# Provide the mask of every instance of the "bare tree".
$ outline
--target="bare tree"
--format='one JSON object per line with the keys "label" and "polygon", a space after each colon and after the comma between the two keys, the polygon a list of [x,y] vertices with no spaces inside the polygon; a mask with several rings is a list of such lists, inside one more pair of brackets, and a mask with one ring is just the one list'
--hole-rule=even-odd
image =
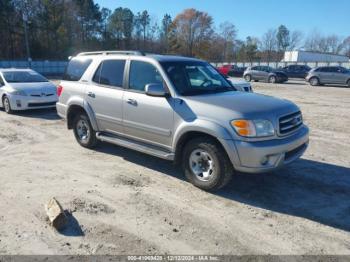
{"label": "bare tree", "polygon": [[260,49],[267,54],[266,55],[267,62],[270,62],[272,57],[273,52],[277,51],[277,31],[273,29],[270,29],[262,36],[260,44]]}
{"label": "bare tree", "polygon": [[348,56],[349,58],[350,56],[350,36],[349,36],[343,40],[343,48],[344,54]]}
{"label": "bare tree", "polygon": [[305,39],[304,48],[307,51],[320,51],[320,44],[322,37],[319,32],[320,31],[314,30],[312,32],[308,34],[307,38]]}
{"label": "bare tree", "polygon": [[219,34],[223,41],[223,45],[222,56],[224,61],[228,61],[230,56],[231,59],[233,55],[233,47],[236,36],[237,31],[234,25],[234,24],[231,23],[226,21],[220,24],[219,29],[220,29]]}
{"label": "bare tree", "polygon": [[292,31],[292,33],[290,35],[290,44],[288,49],[289,51],[293,51],[299,48],[303,38],[303,33],[300,31],[295,30],[297,31]]}
{"label": "bare tree", "polygon": [[338,54],[342,51],[343,47],[343,42],[341,38],[339,36],[335,35],[331,35],[327,37],[326,36],[326,41],[329,53],[330,52],[336,54]]}
{"label": "bare tree", "polygon": [[309,51],[327,52],[337,54],[341,53],[341,52],[343,48],[343,42],[341,38],[339,36],[335,35],[324,36],[320,34],[317,30],[314,30],[307,38],[305,42],[305,49]]}

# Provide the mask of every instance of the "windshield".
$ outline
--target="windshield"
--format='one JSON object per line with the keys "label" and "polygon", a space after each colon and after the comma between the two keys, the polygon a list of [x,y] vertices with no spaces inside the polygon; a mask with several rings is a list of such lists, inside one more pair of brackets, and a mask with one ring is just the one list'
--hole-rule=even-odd
{"label": "windshield", "polygon": [[5,79],[8,83],[22,83],[41,82],[48,82],[48,80],[46,78],[39,74],[35,72],[29,71],[10,71],[8,72],[3,72],[3,75]]}
{"label": "windshield", "polygon": [[232,91],[236,91],[236,90],[229,81],[224,78],[216,69],[209,64],[205,62],[191,62],[183,61],[181,62],[165,62],[161,63],[168,76],[172,82],[174,86],[181,95],[196,95],[210,93],[214,93]]}

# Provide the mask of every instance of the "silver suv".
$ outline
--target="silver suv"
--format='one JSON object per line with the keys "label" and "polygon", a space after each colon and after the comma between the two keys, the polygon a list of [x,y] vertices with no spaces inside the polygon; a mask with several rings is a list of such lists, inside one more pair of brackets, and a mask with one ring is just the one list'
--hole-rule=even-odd
{"label": "silver suv", "polygon": [[326,67],[317,67],[311,70],[306,77],[306,81],[308,81],[312,86],[316,86],[324,84],[330,84],[345,85],[349,87],[350,87],[350,70],[347,69],[343,67],[337,66],[328,66]]}
{"label": "silver suv", "polygon": [[148,55],[138,52],[106,52],[82,53],[70,60],[63,80],[58,88],[59,99],[57,110],[60,116],[67,119],[68,128],[73,130],[77,141],[82,147],[93,148],[101,140],[169,160],[181,165],[188,180],[196,186],[205,190],[216,190],[226,185],[236,171],[255,173],[271,171],[297,159],[304,153],[308,144],[308,128],[304,125],[299,108],[292,102],[267,96],[244,92],[237,92],[230,82],[221,75],[208,63],[197,59],[174,56]]}
{"label": "silver suv", "polygon": [[245,70],[243,74],[243,78],[248,82],[253,81],[251,80],[258,81],[265,81],[271,83],[283,83],[289,80],[287,74],[282,71],[279,71],[272,68],[268,66],[252,66],[254,67],[249,67]]}

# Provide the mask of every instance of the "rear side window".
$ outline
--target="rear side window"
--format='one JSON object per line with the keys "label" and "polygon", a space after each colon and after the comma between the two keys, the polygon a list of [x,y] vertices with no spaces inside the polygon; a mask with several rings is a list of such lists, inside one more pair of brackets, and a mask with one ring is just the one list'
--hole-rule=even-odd
{"label": "rear side window", "polygon": [[320,68],[320,72],[330,72],[330,68],[326,67],[322,67],[324,68]]}
{"label": "rear side window", "polygon": [[122,87],[123,85],[123,81],[125,64],[125,60],[106,60],[101,63],[96,72],[93,78],[93,81],[100,84],[105,85],[118,87]]}
{"label": "rear side window", "polygon": [[156,67],[149,63],[140,61],[132,61],[130,66],[129,87],[130,89],[140,91],[145,91],[145,86],[148,84],[158,84],[158,83],[162,84],[163,82],[162,78]]}
{"label": "rear side window", "polygon": [[66,71],[64,75],[63,76],[63,80],[70,81],[79,81],[82,76],[85,72],[87,68],[88,68],[92,61],[92,59],[82,58],[73,58],[69,63],[66,69]]}

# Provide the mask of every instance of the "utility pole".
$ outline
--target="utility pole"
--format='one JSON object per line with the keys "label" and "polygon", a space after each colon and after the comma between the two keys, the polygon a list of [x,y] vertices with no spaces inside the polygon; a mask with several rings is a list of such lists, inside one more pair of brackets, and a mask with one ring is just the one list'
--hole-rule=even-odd
{"label": "utility pole", "polygon": [[27,15],[23,13],[23,24],[24,28],[25,42],[26,51],[27,59],[29,64],[29,68],[31,67],[31,63],[32,59],[31,59],[29,43],[28,36],[27,23],[28,19]]}

